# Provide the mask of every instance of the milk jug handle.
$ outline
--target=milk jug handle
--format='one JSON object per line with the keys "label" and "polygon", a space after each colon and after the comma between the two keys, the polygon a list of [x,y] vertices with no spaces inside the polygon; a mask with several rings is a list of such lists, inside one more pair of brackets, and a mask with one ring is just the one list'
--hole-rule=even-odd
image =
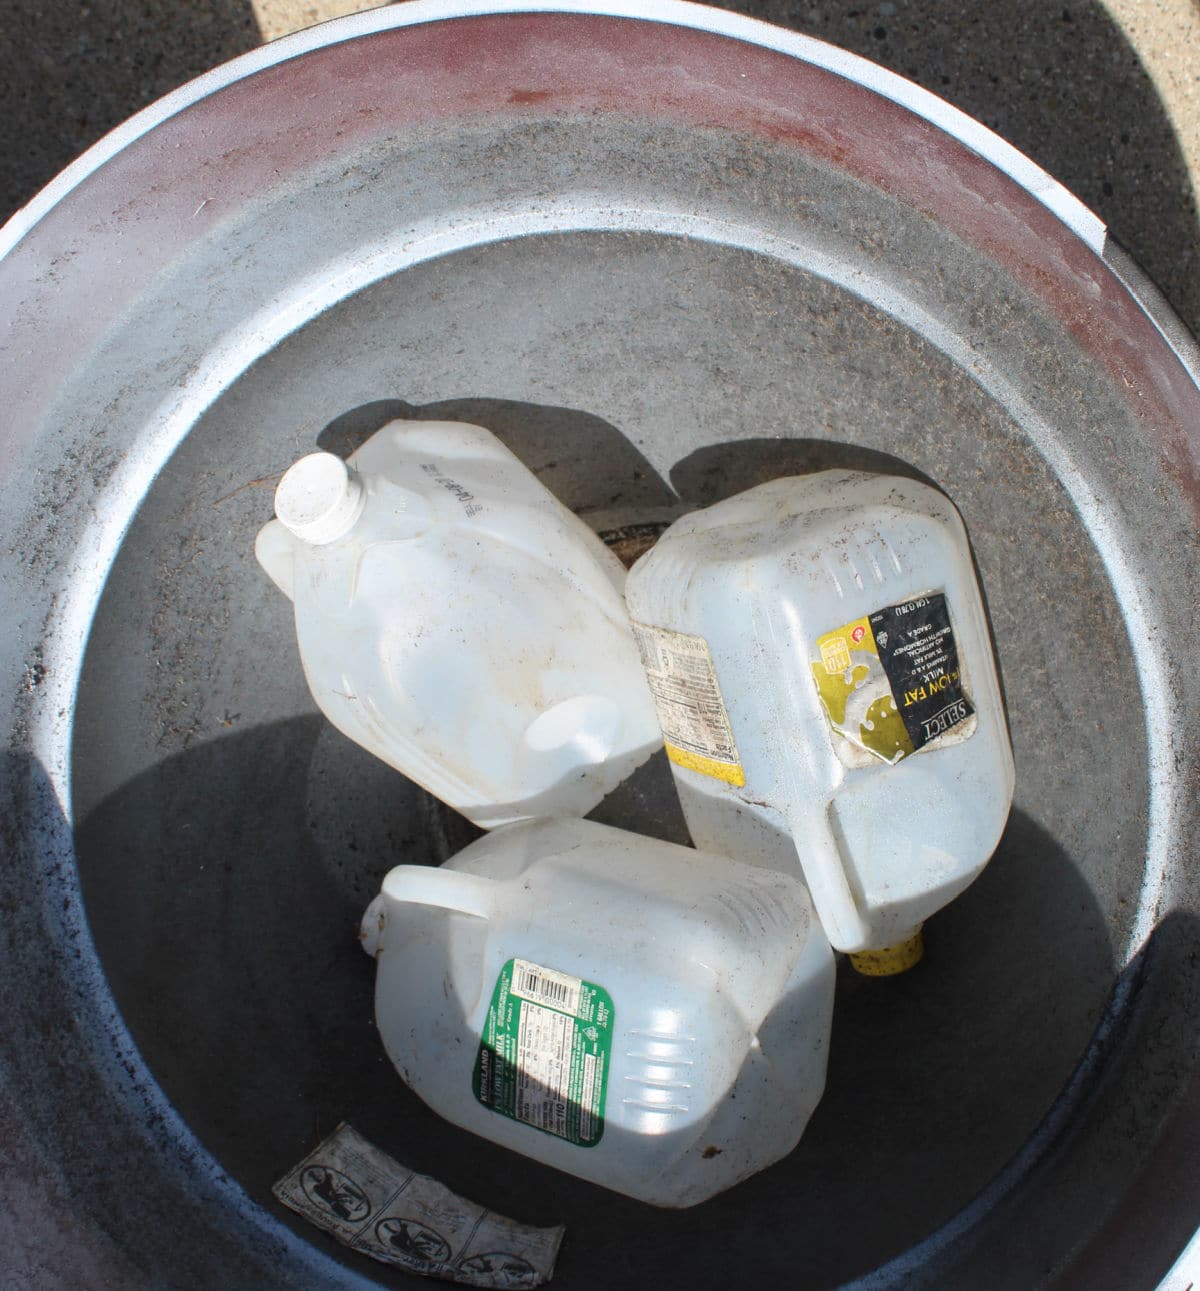
{"label": "milk jug handle", "polygon": [[828,938],[838,950],[852,951],[864,948],[868,942],[870,933],[849,883],[841,850],[830,821],[828,803],[808,813],[803,813],[789,822],[800,858],[805,880]]}
{"label": "milk jug handle", "polygon": [[271,520],[256,535],[255,554],[259,563],[279,589],[290,599],[294,600],[295,541],[278,520]]}
{"label": "milk jug handle", "polygon": [[384,879],[382,890],[385,897],[392,902],[432,906],[486,919],[490,917],[493,909],[495,881],[480,876],[433,866],[404,865],[393,868]]}

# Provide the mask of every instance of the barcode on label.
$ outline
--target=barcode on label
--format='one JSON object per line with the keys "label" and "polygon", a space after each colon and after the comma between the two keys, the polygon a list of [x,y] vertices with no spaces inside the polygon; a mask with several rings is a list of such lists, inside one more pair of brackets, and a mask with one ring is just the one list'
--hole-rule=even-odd
{"label": "barcode on label", "polygon": [[552,970],[531,962],[518,959],[513,964],[512,993],[519,997],[573,1015],[578,1013],[582,983],[580,978]]}
{"label": "barcode on label", "polygon": [[664,671],[667,666],[654,635],[649,630],[641,629],[641,625],[635,624],[635,639],[643,666],[647,672],[654,673]]}

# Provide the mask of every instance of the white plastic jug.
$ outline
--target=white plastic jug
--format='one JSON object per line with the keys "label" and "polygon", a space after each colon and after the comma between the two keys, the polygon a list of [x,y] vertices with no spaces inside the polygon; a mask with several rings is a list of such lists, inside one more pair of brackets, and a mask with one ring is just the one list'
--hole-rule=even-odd
{"label": "white plastic jug", "polygon": [[512,453],[484,428],[458,423],[396,421],[377,432],[345,463],[329,453],[309,454],[284,474],[275,496],[276,515],[257,535],[256,556],[273,581],[293,600],[301,661],[315,702],[338,729],[484,828],[532,816],[583,815],[662,744],[622,599],[624,569],[599,538],[550,494]]}
{"label": "white plastic jug", "polygon": [[406,1082],[434,1111],[460,1126],[546,1164],[655,1205],[681,1207],[700,1202],[781,1158],[795,1146],[823,1090],[832,1007],[833,958],[802,884],[791,877],[579,819],[516,824],[484,836],[441,867],[401,866],[391,871],[362,922],[363,946],[377,956],[376,1017],[387,1052]]}
{"label": "white plastic jug", "polygon": [[686,818],[696,847],[803,874],[827,934],[836,949],[862,953],[855,966],[876,974],[908,968],[920,955],[920,925],[977,877],[999,842],[1015,789],[1011,749],[985,614],[962,521],[942,493],[906,478],[832,471],[772,481],[676,521],[632,570],[625,588]]}

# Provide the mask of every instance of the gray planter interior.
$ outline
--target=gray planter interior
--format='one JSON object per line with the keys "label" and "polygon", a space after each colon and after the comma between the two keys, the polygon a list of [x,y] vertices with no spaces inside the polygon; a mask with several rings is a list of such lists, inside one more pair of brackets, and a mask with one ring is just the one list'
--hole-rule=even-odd
{"label": "gray planter interior", "polygon": [[[1197,390],[1190,343],[1097,223],[1050,191],[1056,215],[980,151],[895,101],[894,82],[863,63],[830,74],[820,50],[717,13],[663,5],[655,21],[527,14],[420,22],[421,6],[343,24],[224,72],[63,182],[0,260],[0,522],[5,731],[0,949],[12,993],[0,1070],[0,1128],[25,1185],[0,1189],[19,1222],[1,1263],[98,1286],[408,1285],[405,1276],[344,1253],[275,1204],[269,1186],[343,1119],[404,1161],[500,1212],[569,1229],[555,1284],[563,1287],[764,1285],[1154,1286],[1193,1232],[1200,1208],[1186,1181],[1196,1132],[1196,669]],[[984,877],[928,926],[926,963],[895,981],[839,976],[828,1091],[796,1153],[734,1191],[690,1212],[661,1213],[524,1161],[441,1123],[393,1075],[372,1028],[372,966],[356,945],[357,918],[393,863],[444,860],[473,829],[333,731],[308,699],[285,603],[251,555],[277,473],[317,444],[343,453],[395,416],[485,424],[597,531],[665,519],[772,477],[840,464],[919,475],[945,490],[964,514],[985,590],[1008,702],[1019,781],[1010,828]],[[687,842],[661,756],[596,811],[599,819]]]}

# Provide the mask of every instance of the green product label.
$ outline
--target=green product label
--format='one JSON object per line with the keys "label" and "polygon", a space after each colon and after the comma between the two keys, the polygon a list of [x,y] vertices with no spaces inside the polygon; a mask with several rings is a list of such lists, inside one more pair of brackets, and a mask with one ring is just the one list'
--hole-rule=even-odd
{"label": "green product label", "polygon": [[602,1139],[614,1011],[611,995],[596,984],[519,958],[505,963],[493,992],[474,1069],[473,1088],[476,1098],[489,1109],[581,1146],[592,1147]]}

